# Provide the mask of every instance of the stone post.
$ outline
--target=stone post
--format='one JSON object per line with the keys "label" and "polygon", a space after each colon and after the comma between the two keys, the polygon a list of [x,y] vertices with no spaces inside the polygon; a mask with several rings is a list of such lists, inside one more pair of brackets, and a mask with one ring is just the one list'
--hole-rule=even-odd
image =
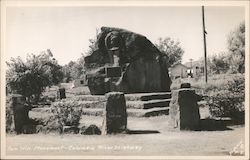
{"label": "stone post", "polygon": [[105,95],[107,100],[106,104],[105,102],[104,115],[103,113],[104,118],[102,126],[102,135],[110,134],[115,133],[120,133],[126,131],[127,127],[127,120],[126,103],[124,93],[118,92],[110,92]]}
{"label": "stone post", "polygon": [[66,95],[65,88],[59,88],[59,90],[58,95],[59,99],[65,99],[66,97]]}
{"label": "stone post", "polygon": [[170,123],[172,127],[182,130],[197,130],[199,127],[200,117],[199,108],[197,103],[200,99],[201,101],[201,96],[197,95],[193,89],[189,88],[180,88],[182,89],[172,91],[172,99],[170,103],[170,110],[169,112],[171,121]]}
{"label": "stone post", "polygon": [[24,125],[28,124],[29,120],[28,114],[29,110],[29,109],[25,103],[24,97],[22,95],[14,94],[16,95],[12,95],[12,99],[11,108],[13,110],[14,120],[14,124],[15,130],[17,134],[23,133],[23,129]]}
{"label": "stone post", "polygon": [[182,83],[180,86],[180,88],[191,88],[191,84],[189,83]]}

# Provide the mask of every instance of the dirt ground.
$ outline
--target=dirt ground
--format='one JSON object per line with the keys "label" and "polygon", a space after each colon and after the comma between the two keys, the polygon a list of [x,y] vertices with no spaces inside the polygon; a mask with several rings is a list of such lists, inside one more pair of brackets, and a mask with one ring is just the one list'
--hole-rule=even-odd
{"label": "dirt ground", "polygon": [[[89,135],[91,136],[76,134],[67,134],[62,135],[54,134],[35,134],[7,135],[6,143],[7,143],[6,147],[7,155],[56,155],[79,156],[106,155],[113,156],[118,155],[123,156],[125,155],[138,156],[212,156],[229,155],[229,152],[238,144],[242,141],[244,142],[244,125],[228,125],[226,121],[202,120],[203,125],[204,127],[199,131],[178,131],[170,128],[168,122],[169,116],[158,116],[160,117],[142,118],[128,118],[128,129],[132,130],[130,134],[110,135],[106,136],[100,135]],[[81,123],[95,123],[100,126],[102,119],[99,117],[83,117],[84,121]]]}

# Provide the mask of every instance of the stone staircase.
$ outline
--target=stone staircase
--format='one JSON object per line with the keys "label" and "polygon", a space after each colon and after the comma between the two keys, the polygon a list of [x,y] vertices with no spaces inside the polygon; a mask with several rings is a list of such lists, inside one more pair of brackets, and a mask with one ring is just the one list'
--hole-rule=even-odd
{"label": "stone staircase", "polygon": [[[126,103],[128,116],[133,117],[146,117],[162,115],[167,115],[169,112],[169,105],[171,98],[171,92],[161,92],[157,93],[147,93],[129,94],[125,94]],[[82,95],[81,95],[80,96],[76,96],[69,99],[74,100],[80,102],[84,109],[83,110],[83,115],[100,116],[102,116],[103,112],[104,104],[105,100],[105,96]]]}

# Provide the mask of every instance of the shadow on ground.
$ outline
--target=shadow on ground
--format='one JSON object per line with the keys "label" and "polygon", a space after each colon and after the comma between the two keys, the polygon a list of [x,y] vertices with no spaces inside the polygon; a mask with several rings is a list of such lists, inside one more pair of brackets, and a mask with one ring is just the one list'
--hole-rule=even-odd
{"label": "shadow on ground", "polygon": [[155,130],[127,130],[127,134],[154,134],[161,133],[159,131]]}
{"label": "shadow on ground", "polygon": [[200,126],[198,130],[201,131],[219,131],[230,130],[234,130],[232,129],[227,127],[231,124],[232,124],[232,120],[224,120],[208,119],[201,119],[200,124]]}

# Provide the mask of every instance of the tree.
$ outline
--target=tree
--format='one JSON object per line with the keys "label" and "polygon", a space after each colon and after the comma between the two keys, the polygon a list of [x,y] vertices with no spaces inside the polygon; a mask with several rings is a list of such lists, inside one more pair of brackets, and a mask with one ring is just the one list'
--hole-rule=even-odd
{"label": "tree", "polygon": [[63,66],[64,79],[63,81],[68,83],[69,82],[75,79],[84,78],[85,76],[84,55],[83,55],[75,62],[76,61],[71,61],[66,65]]}
{"label": "tree", "polygon": [[155,44],[156,46],[161,52],[166,54],[168,58],[167,59],[169,66],[170,67],[175,64],[177,63],[181,63],[182,57],[184,53],[184,50],[181,48],[180,43],[179,41],[176,42],[169,37],[165,38],[166,39],[159,38],[157,43]]}
{"label": "tree", "polygon": [[220,74],[225,73],[229,70],[228,55],[227,53],[223,52],[219,53],[221,54],[214,55],[211,57],[210,57],[208,61],[210,62],[209,65],[209,69],[213,72],[211,73]]}
{"label": "tree", "polygon": [[74,66],[76,62],[72,61],[70,61],[70,62],[62,67],[62,69],[64,77],[63,82],[66,82],[67,83],[73,80],[74,78],[72,75],[73,70],[73,66]]}
{"label": "tree", "polygon": [[[84,67],[85,62],[84,57],[93,53],[97,48],[96,43],[97,39],[95,38],[91,38],[93,39],[89,39],[89,47],[87,51],[83,54],[83,52],[81,56],[77,61],[71,61],[66,65],[63,66],[64,79],[63,81],[68,83],[70,81],[75,80],[73,79],[85,78],[86,70],[85,65]],[[99,30],[97,29],[96,28],[97,35]]]}
{"label": "tree", "polygon": [[39,102],[38,101],[42,92],[43,90],[44,92],[45,87],[57,84],[61,81],[63,77],[63,73],[62,72],[61,67],[53,57],[53,56],[50,50],[47,50],[47,52],[42,52],[41,54],[37,55],[32,54],[28,55],[25,62],[19,57],[15,58],[11,58],[10,62],[7,62],[8,69],[7,72],[7,85],[11,90],[14,93],[22,94],[27,99],[28,103],[30,103],[32,98],[34,98],[35,102]]}
{"label": "tree", "polygon": [[245,33],[245,24],[243,21],[236,29],[229,34],[228,39],[229,60],[230,62],[230,71],[233,73],[244,73],[245,71]]}
{"label": "tree", "polygon": [[[68,65],[64,66],[64,68],[68,68],[69,69],[65,69],[69,72],[70,72],[70,78],[73,79],[85,78],[86,73],[86,69],[84,63],[85,65],[85,61],[84,59],[86,55],[89,55],[93,53],[97,48],[96,44],[97,38],[92,38],[90,39],[89,40],[89,49],[84,53],[82,53],[81,57],[75,62],[71,61]],[[96,35],[98,35],[99,29],[96,29]],[[68,76],[68,73],[67,74]]]}
{"label": "tree", "polygon": [[75,79],[79,78],[83,78],[85,75],[85,68],[84,63],[85,63],[84,59],[84,55],[82,55],[72,67],[72,71],[71,76]]}

